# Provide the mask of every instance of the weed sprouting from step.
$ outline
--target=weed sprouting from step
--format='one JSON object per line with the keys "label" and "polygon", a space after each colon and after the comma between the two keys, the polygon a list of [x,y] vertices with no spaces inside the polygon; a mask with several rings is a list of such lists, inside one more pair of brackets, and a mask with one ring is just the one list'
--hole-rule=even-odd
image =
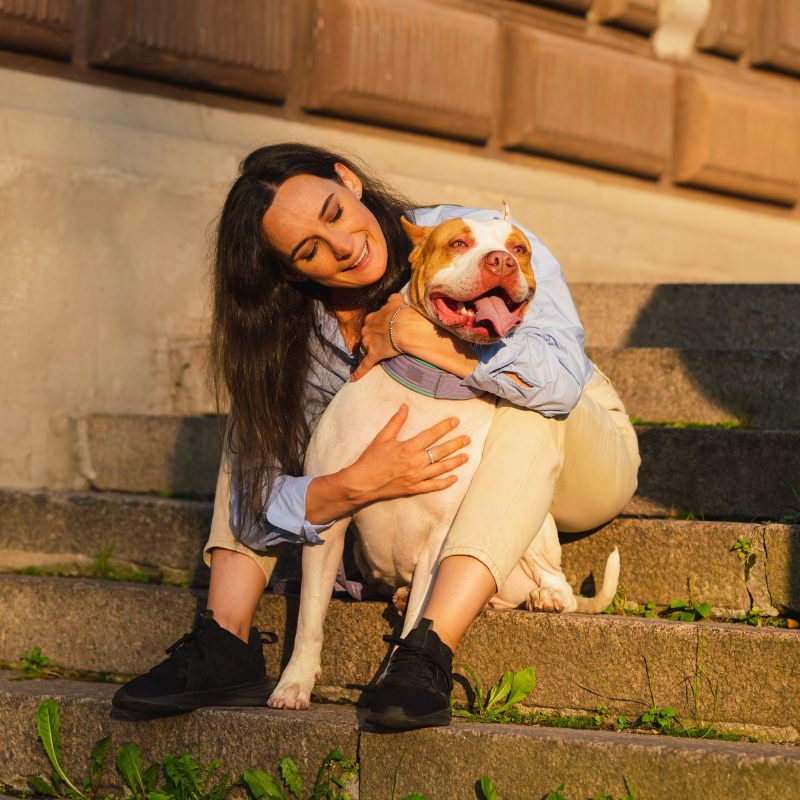
{"label": "weed sprouting from step", "polygon": [[474,697],[471,711],[455,707],[453,711],[454,715],[486,721],[503,721],[505,715],[518,704],[522,702],[532,693],[536,683],[536,677],[532,666],[515,672],[507,671],[494,686],[489,689],[488,693],[484,696],[483,688],[473,668],[466,664],[460,664],[460,668],[464,670],[472,681],[471,687]]}
{"label": "weed sprouting from step", "polygon": [[19,658],[19,662],[16,667],[21,673],[15,680],[35,679],[49,677],[59,677],[59,672],[52,666],[49,658],[43,654],[40,647],[36,646],[29,651],[21,651]]}
{"label": "weed sprouting from step", "polygon": [[693,602],[690,597],[688,600],[678,599],[672,600],[660,615],[676,621],[687,622],[691,622],[705,620],[709,618],[711,612],[711,608],[710,604],[706,602],[701,603]]}
{"label": "weed sprouting from step", "polygon": [[[565,784],[561,783],[558,787],[547,794],[543,798],[543,800],[567,800],[567,796],[564,794]],[[619,800],[636,800],[628,784],[628,780],[623,777],[627,794]],[[591,799],[593,800],[617,800],[611,795],[601,794]]]}
{"label": "weed sprouting from step", "polygon": [[124,794],[101,793],[102,782],[112,746],[110,735],[100,739],[91,750],[87,768],[87,777],[82,781],[73,780],[66,773],[61,763],[59,707],[53,698],[39,704],[36,714],[37,732],[53,771],[49,780],[36,776],[28,776],[27,781],[32,790],[38,794],[68,800],[224,800],[235,787],[245,787],[252,800],[350,800],[346,783],[358,775],[358,765],[334,749],[323,760],[310,793],[305,794],[297,765],[288,757],[280,762],[281,784],[269,773],[253,769],[245,771],[234,781],[228,772],[220,774],[220,761],[214,758],[205,767],[184,751],[178,756],[167,754],[162,763],[154,762],[145,769],[139,745],[131,742],[122,743],[116,754],[115,763],[124,783]]}
{"label": "weed sprouting from step", "polygon": [[749,579],[751,570],[755,565],[757,557],[752,545],[752,540],[740,536],[730,549],[743,562],[744,578],[746,584]]}

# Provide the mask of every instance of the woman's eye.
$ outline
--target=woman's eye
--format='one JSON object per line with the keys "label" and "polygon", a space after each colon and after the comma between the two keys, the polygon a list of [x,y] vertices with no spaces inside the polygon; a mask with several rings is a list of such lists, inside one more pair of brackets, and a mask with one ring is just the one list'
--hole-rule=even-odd
{"label": "woman's eye", "polygon": [[316,255],[318,248],[318,244],[315,244],[311,251],[306,254],[302,255],[300,258],[305,261],[310,261]]}
{"label": "woman's eye", "polygon": [[335,222],[339,220],[343,215],[343,206],[339,205],[337,210],[330,221]]}

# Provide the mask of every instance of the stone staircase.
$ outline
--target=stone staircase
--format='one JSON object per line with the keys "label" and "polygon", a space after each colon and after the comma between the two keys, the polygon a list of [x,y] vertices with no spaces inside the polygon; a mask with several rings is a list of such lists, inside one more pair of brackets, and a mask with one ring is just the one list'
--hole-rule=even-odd
{"label": "stone staircase", "polygon": [[[489,773],[503,798],[539,798],[564,781],[567,798],[625,794],[623,777],[641,800],[668,798],[800,798],[800,630],[724,622],[753,608],[800,617],[800,318],[800,286],[648,286],[583,284],[572,288],[587,331],[588,351],[618,388],[637,426],[643,457],[639,491],[622,516],[595,533],[563,536],[565,572],[573,585],[590,594],[612,545],[620,546],[624,594],[629,603],[665,605],[678,598],[710,603],[714,621],[682,622],[618,615],[551,615],[487,611],[474,623],[455,657],[492,683],[506,670],[533,665],[539,681],[529,701],[538,709],[589,715],[599,706],[630,719],[655,705],[673,707],[682,720],[711,722],[718,731],[741,732],[758,741],[714,741],[596,730],[458,723],[447,729],[381,734],[361,722],[362,708],[318,702],[307,712],[277,712],[265,709],[208,709],[177,717],[144,721],[109,709],[114,685],[81,681],[14,681],[0,676],[0,718],[8,735],[0,738],[1,779],[12,782],[25,773],[48,774],[32,721],[37,703],[50,696],[60,699],[65,762],[83,765],[92,743],[106,733],[141,744],[146,759],[185,749],[202,758],[220,757],[225,769],[265,768],[274,772],[282,755],[292,755],[307,780],[333,746],[360,762],[359,797],[389,799],[397,773],[397,798],[415,790],[435,799],[475,797],[475,780]],[[187,630],[204,602],[205,571],[198,556],[210,522],[219,426],[217,418],[94,415],[74,420],[79,467],[95,488],[93,492],[0,491],[0,661],[9,662],[36,645],[63,668],[118,675],[140,673],[163,656],[163,648]],[[398,620],[384,603],[334,601],[329,612],[318,700],[359,700],[387,653],[381,639]],[[267,593],[258,609],[256,625],[279,633],[279,643],[264,650],[273,677],[290,654],[298,598]],[[193,587],[15,573],[26,566],[45,572],[85,574],[97,567],[100,552],[111,567]],[[288,550],[279,574],[295,574],[298,552]],[[747,562],[730,548],[739,540],[750,542]]]}

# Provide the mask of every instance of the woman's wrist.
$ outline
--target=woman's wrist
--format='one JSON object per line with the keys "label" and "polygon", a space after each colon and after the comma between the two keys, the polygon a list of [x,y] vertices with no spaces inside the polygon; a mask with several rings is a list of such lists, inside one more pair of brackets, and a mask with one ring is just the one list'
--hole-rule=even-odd
{"label": "woman's wrist", "polygon": [[367,493],[358,487],[351,472],[353,468],[347,467],[335,473],[315,477],[308,486],[306,497],[306,520],[313,524],[326,524],[345,515],[349,514],[368,501]]}
{"label": "woman's wrist", "polygon": [[398,315],[394,327],[394,336],[397,343],[403,351],[462,378],[472,373],[479,362],[470,344],[450,334],[414,309],[415,313],[405,313]]}

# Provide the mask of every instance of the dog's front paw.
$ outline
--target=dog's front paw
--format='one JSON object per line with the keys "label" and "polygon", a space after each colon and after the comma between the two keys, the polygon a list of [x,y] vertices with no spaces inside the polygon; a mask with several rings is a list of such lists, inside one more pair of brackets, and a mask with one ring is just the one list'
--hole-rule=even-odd
{"label": "dog's front paw", "polygon": [[565,603],[564,599],[559,591],[554,589],[544,587],[540,587],[531,591],[526,599],[525,606],[528,611],[540,611],[554,613],[565,611]]}
{"label": "dog's front paw", "polygon": [[392,602],[400,617],[404,616],[406,611],[410,594],[410,586],[402,586],[396,590],[392,598]]}
{"label": "dog's front paw", "polygon": [[268,707],[284,709],[308,709],[310,705],[310,695],[314,685],[313,672],[311,678],[307,678],[296,671],[292,671],[287,667],[267,702]]}

